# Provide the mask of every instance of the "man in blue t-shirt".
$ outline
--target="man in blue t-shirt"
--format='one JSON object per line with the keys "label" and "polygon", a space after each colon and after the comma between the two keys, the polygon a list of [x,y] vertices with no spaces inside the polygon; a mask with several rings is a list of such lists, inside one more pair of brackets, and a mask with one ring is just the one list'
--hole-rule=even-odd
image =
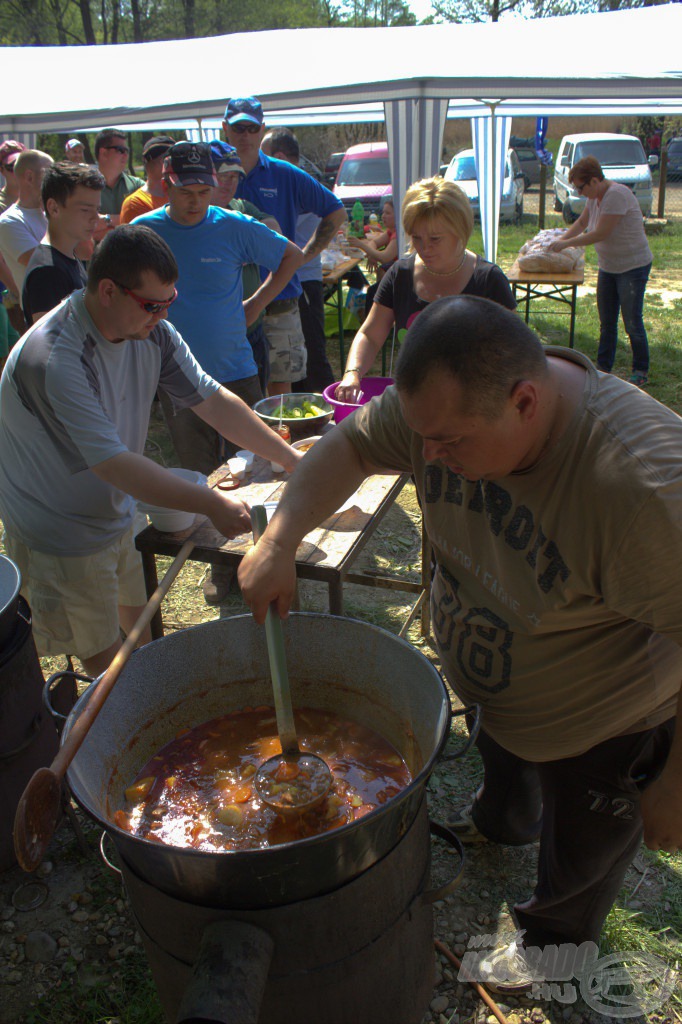
{"label": "man in blue t-shirt", "polygon": [[[263,397],[251,346],[247,338],[247,327],[289,281],[304,257],[294,244],[257,221],[239,213],[210,206],[212,191],[217,183],[209,144],[180,142],[171,149],[164,163],[164,178],[168,192],[168,205],[138,218],[133,222],[151,228],[167,242],[179,266],[178,295],[168,316],[206,372],[251,407]],[[166,395],[161,394],[161,403],[181,466],[208,474],[224,461],[227,451],[222,436],[188,410],[174,410]],[[249,300],[243,301],[242,266],[253,262],[272,271]],[[228,586],[218,584],[216,573],[203,591],[208,603],[220,603]]]}
{"label": "man in blue t-shirt", "polygon": [[[256,98],[249,97],[228,99],[223,126],[227,141],[236,148],[246,175],[238,188],[237,197],[248,199],[262,210],[275,216],[285,236],[293,242],[299,215],[312,212],[321,218],[316,231],[303,250],[305,263],[323,250],[346,220],[343,204],[328,190],[305,172],[291,164],[269,157],[260,151],[260,143],[265,132],[262,106]],[[269,387],[270,395],[290,392],[292,383],[306,377],[306,351],[297,301],[302,291],[296,274],[288,284],[266,308],[264,327],[270,346],[271,379]]]}

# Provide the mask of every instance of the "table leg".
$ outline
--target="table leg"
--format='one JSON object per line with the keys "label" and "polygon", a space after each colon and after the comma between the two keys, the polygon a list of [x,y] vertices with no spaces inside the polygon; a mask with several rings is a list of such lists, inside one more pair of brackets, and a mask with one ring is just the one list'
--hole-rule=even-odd
{"label": "table leg", "polygon": [[531,293],[530,284],[526,285],[525,302],[525,321],[527,325],[529,322],[529,308]]}
{"label": "table leg", "polygon": [[571,306],[570,321],[569,344],[570,349],[574,347],[574,334],[576,314],[577,298],[577,285],[573,285],[571,291]]}
{"label": "table leg", "polygon": [[343,292],[342,279],[339,279],[337,286],[337,311],[339,335],[339,345],[341,374],[343,375],[345,364],[344,334],[343,323]]}
{"label": "table leg", "polygon": [[421,632],[422,636],[428,635],[430,628],[430,602],[432,546],[430,540],[424,528],[424,522],[422,516],[422,551],[421,582],[425,595],[420,609],[421,615]]}
{"label": "table leg", "polygon": [[337,579],[329,582],[328,586],[329,592],[329,609],[331,615],[343,616],[343,583],[341,577]]}
{"label": "table leg", "polygon": [[[155,555],[146,551],[141,553],[141,557],[144,579],[148,601],[158,586],[158,579]],[[159,639],[164,636],[164,630],[161,609],[159,608],[152,618],[150,624],[151,635],[153,640]]]}

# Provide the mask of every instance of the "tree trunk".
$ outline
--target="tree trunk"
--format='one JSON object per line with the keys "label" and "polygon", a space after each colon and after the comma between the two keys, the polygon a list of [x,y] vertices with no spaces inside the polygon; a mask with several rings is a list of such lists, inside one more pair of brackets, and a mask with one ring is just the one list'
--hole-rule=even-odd
{"label": "tree trunk", "polygon": [[195,0],[183,0],[184,22],[184,30],[185,38],[194,38],[195,34]]}
{"label": "tree trunk", "polygon": [[92,20],[90,6],[90,0],[79,0],[79,6],[86,45],[96,45],[96,40]]}
{"label": "tree trunk", "polygon": [[143,38],[140,13],[139,0],[131,0],[131,8],[133,19],[133,42],[142,42]]}

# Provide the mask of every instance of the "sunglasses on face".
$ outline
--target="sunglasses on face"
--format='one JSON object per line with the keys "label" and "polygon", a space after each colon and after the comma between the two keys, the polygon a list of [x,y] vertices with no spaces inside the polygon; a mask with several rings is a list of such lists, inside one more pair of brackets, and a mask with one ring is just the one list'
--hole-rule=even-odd
{"label": "sunglasses on face", "polygon": [[126,287],[115,281],[113,283],[126,295],[134,300],[143,311],[150,315],[154,315],[164,311],[174,302],[177,297],[177,290],[175,287],[172,297],[166,300],[159,301],[146,299],[136,294]]}
{"label": "sunglasses on face", "polygon": [[260,131],[262,126],[251,123],[239,123],[230,126],[231,130],[238,134],[242,134],[246,133],[251,134],[256,134]]}
{"label": "sunglasses on face", "polygon": [[129,153],[129,149],[127,146],[115,145],[109,145],[100,147],[107,150],[114,150],[123,155],[127,155]]}

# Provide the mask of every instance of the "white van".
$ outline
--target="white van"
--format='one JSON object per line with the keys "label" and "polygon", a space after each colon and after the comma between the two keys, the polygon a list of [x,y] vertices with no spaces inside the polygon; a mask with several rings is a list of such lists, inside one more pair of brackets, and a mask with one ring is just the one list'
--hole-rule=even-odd
{"label": "white van", "polygon": [[616,134],[585,133],[564,136],[559,147],[554,173],[555,211],[562,212],[564,221],[569,224],[573,223],[583,210],[586,201],[568,182],[569,171],[578,161],[587,156],[593,156],[599,161],[605,177],[630,187],[638,201],[644,217],[650,216],[653,202],[653,185],[650,167],[651,157],[648,163],[641,141],[635,136]]}

